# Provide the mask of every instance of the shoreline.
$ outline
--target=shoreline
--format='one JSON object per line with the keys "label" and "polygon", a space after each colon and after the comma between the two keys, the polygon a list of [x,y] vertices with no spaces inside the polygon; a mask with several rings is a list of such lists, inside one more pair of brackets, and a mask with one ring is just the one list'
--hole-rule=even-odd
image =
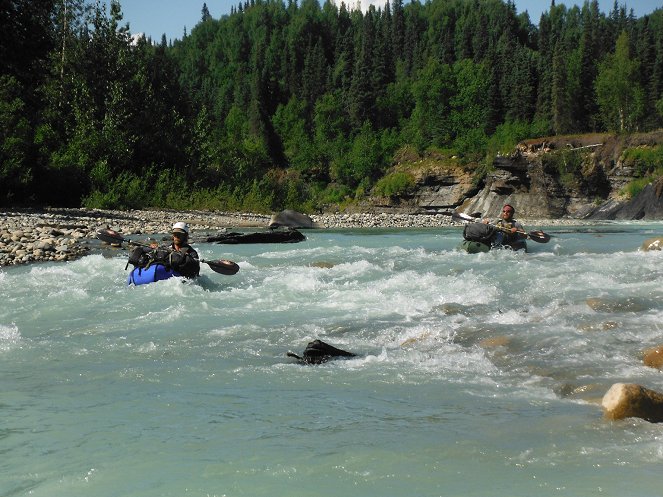
{"label": "shoreline", "polygon": [[[135,210],[122,211],[79,208],[47,208],[43,209],[0,209],[0,267],[38,262],[74,260],[104,247],[96,238],[96,231],[100,228],[111,228],[125,235],[156,235],[168,233],[175,221],[185,221],[191,226],[193,242],[199,241],[200,234],[205,236],[231,229],[266,228],[271,220],[271,215],[207,211]],[[346,213],[310,215],[318,229],[431,228],[462,226],[447,215],[440,214]],[[529,229],[539,226],[600,224],[595,221],[569,219],[539,220],[519,219]]]}

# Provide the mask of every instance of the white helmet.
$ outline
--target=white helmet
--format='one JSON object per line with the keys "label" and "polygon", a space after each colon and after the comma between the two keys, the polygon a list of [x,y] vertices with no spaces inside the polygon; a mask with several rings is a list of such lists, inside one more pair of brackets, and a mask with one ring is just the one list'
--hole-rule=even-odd
{"label": "white helmet", "polygon": [[177,232],[182,233],[189,234],[189,227],[187,223],[181,222],[176,222],[173,226],[172,228],[172,232],[175,233]]}

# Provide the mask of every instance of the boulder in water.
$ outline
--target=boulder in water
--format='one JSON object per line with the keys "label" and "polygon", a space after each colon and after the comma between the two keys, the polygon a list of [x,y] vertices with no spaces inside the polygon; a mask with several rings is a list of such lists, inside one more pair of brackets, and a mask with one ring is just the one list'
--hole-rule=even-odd
{"label": "boulder in water", "polygon": [[325,269],[329,269],[333,268],[335,264],[331,262],[323,261],[315,261],[310,263],[311,268],[312,267]]}
{"label": "boulder in water", "polygon": [[355,357],[356,354],[337,348],[317,339],[308,343],[305,350],[301,356],[291,352],[286,353],[288,357],[292,357],[306,364],[321,364],[335,357]]}
{"label": "boulder in water", "polygon": [[625,297],[621,298],[609,297],[591,297],[586,299],[586,304],[593,310],[597,312],[613,313],[626,312],[641,312],[646,310],[650,307],[645,300],[633,297]]}
{"label": "boulder in water", "polygon": [[485,349],[501,347],[508,346],[512,340],[506,336],[496,336],[498,337],[485,338],[479,342],[479,346]]}
{"label": "boulder in water", "polygon": [[663,370],[663,345],[657,347],[651,348],[644,351],[643,362],[646,366]]}
{"label": "boulder in water", "polygon": [[645,240],[641,246],[641,251],[663,250],[663,236],[658,236],[660,237],[655,237]]}
{"label": "boulder in water", "polygon": [[268,226],[271,228],[281,227],[300,228],[314,228],[318,227],[309,216],[292,210],[285,210],[272,216]]}
{"label": "boulder in water", "polygon": [[602,405],[606,417],[613,420],[618,420],[631,417],[637,417],[653,423],[663,422],[663,394],[646,388],[636,384],[615,383],[604,396],[602,400]]}

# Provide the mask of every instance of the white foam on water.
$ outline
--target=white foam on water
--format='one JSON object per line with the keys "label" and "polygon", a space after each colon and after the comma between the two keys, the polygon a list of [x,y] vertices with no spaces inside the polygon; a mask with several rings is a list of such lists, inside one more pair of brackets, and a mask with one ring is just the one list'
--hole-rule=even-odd
{"label": "white foam on water", "polygon": [[13,324],[9,325],[4,325],[0,324],[0,352],[5,352],[10,351],[17,347],[20,347],[22,343],[22,338],[19,330],[17,326]]}

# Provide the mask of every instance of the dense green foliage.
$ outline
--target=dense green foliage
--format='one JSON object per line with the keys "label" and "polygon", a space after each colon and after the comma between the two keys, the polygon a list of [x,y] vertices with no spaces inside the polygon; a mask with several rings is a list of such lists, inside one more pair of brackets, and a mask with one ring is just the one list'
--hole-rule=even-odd
{"label": "dense green foliage", "polygon": [[645,177],[663,169],[663,145],[659,145],[655,147],[647,148],[642,147],[629,149],[625,152],[623,160],[626,164],[635,168],[634,175],[640,177]]}
{"label": "dense green foliage", "polygon": [[511,0],[441,0],[396,2],[362,13],[330,2],[261,0],[240,3],[230,14],[214,20],[204,4],[200,22],[179,41],[132,40],[118,1],[112,0],[108,13],[101,4],[90,5],[86,0],[2,0],[0,42],[0,204],[84,205],[111,208],[152,206],[266,211],[290,207],[306,211],[363,197],[376,186],[384,194],[409,188],[404,176],[386,176],[397,151],[405,147],[446,149],[485,170],[494,154],[509,151],[518,140],[536,135],[610,131],[626,132],[663,126],[663,8],[637,19],[617,5],[606,16],[593,0],[580,7],[551,6],[535,26],[526,14],[518,14]]}
{"label": "dense green foliage", "polygon": [[374,193],[379,196],[389,197],[396,196],[400,196],[411,192],[415,185],[414,178],[409,174],[405,172],[394,172],[387,175],[377,181],[374,189]]}
{"label": "dense green foliage", "polygon": [[634,169],[633,175],[637,178],[624,187],[624,193],[632,198],[638,194],[641,190],[655,179],[663,176],[663,145],[659,145],[655,147],[642,147],[627,149],[623,156],[624,163]]}

